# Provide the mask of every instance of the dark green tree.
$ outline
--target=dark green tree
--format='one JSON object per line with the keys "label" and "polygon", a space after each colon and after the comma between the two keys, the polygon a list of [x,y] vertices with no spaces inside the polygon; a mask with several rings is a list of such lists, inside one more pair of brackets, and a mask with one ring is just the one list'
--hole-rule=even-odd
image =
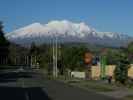
{"label": "dark green tree", "polygon": [[133,63],[133,42],[129,43],[129,44],[127,48],[128,53],[128,57],[131,63]]}
{"label": "dark green tree", "polygon": [[120,50],[118,49],[108,49],[107,54],[106,52],[107,62],[108,65],[113,64],[117,64],[117,60],[118,56]]}
{"label": "dark green tree", "polygon": [[8,62],[9,48],[9,44],[10,44],[8,40],[5,38],[4,34],[5,34],[3,30],[3,26],[1,21],[0,23],[0,64],[7,64]]}
{"label": "dark green tree", "polygon": [[35,45],[34,41],[31,45],[29,52],[30,62],[30,63],[32,66],[32,67],[37,65],[39,52],[38,49],[39,48]]}
{"label": "dark green tree", "polygon": [[70,47],[64,47],[62,51],[62,63],[64,64],[62,64],[65,70],[67,68],[73,70],[83,70],[84,68],[84,67],[83,63],[84,65],[83,61],[84,57],[83,57],[85,52],[88,50],[85,46],[74,46]]}
{"label": "dark green tree", "polygon": [[129,62],[127,55],[124,53],[122,52],[118,54],[117,59],[117,64],[116,68],[114,72],[115,76],[115,81],[118,83],[125,84],[127,82],[128,78],[128,71],[130,63]]}

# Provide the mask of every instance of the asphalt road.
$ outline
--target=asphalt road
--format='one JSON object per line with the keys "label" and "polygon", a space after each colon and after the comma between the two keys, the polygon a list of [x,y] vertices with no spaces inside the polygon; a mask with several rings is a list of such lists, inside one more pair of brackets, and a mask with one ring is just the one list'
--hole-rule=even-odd
{"label": "asphalt road", "polygon": [[98,94],[97,94],[91,91],[87,91],[80,89],[76,87],[73,87],[57,81],[53,80],[49,80],[40,73],[40,71],[30,70],[26,70],[21,72],[16,70],[6,70],[8,71],[0,72],[0,100],[116,100],[113,98],[108,97]]}

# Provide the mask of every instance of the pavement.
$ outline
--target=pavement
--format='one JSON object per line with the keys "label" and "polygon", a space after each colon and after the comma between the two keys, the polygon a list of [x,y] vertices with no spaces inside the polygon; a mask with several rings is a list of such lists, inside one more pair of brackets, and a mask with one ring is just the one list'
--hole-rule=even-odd
{"label": "pavement", "polygon": [[22,71],[12,70],[5,70],[7,71],[0,72],[0,100],[116,100],[114,98],[99,94],[96,93],[91,91],[87,91],[73,86],[68,85],[64,83],[54,80],[50,80],[43,74],[38,70],[26,70]]}

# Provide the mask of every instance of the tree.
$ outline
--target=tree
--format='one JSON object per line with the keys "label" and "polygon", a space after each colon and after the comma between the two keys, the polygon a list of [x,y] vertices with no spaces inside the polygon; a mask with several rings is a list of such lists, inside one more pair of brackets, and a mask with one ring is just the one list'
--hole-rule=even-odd
{"label": "tree", "polygon": [[83,57],[85,52],[88,50],[85,46],[74,46],[70,47],[63,47],[62,52],[62,61],[63,65],[62,63],[64,69],[68,69],[66,68],[73,70],[83,70],[84,69],[83,64],[84,64],[83,61],[84,57]]}
{"label": "tree", "polygon": [[129,62],[128,58],[125,53],[121,52],[118,56],[117,61],[117,65],[114,72],[115,76],[116,83],[117,82],[118,82],[122,84],[125,84],[128,79],[128,71],[130,63]]}
{"label": "tree", "polygon": [[36,66],[38,62],[39,48],[34,44],[36,43],[32,43],[29,51],[30,59],[30,63],[32,66]]}
{"label": "tree", "polygon": [[128,58],[129,58],[131,63],[133,63],[133,42],[129,43],[129,44],[127,48],[128,54]]}
{"label": "tree", "polygon": [[106,52],[107,63],[108,65],[113,64],[117,64],[117,61],[118,55],[120,51],[119,49],[108,49],[107,54]]}
{"label": "tree", "polygon": [[9,50],[9,41],[5,38],[4,34],[5,34],[3,31],[3,26],[1,21],[0,23],[0,64],[7,64],[8,60]]}
{"label": "tree", "polygon": [[51,69],[52,59],[52,48],[48,46],[50,45],[45,44],[37,45],[34,43],[32,43],[30,49],[29,50],[30,60],[31,58],[30,62],[31,61],[30,63],[34,65],[36,65],[38,63],[40,68],[45,68],[47,71],[50,67]]}
{"label": "tree", "polygon": [[3,26],[1,21],[0,23],[0,46],[5,47],[5,46],[9,46],[9,41],[5,38],[4,34],[5,34],[3,31]]}

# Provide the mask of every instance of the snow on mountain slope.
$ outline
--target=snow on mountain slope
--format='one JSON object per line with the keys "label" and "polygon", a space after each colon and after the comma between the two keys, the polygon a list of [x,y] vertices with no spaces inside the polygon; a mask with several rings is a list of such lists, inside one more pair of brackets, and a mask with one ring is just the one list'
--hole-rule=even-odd
{"label": "snow on mountain slope", "polygon": [[[117,34],[119,33],[107,32],[98,32],[94,29],[86,24],[82,22],[80,23],[74,23],[67,20],[63,20],[61,21],[55,20],[57,21],[50,21],[50,22],[46,24],[34,23],[25,27],[18,29],[10,33],[7,33],[6,36],[8,39],[15,42],[16,40],[17,42],[21,41],[21,44],[26,39],[27,41],[25,42],[37,40],[41,39],[40,40],[42,41],[48,39],[48,38],[56,35],[57,36],[61,38],[61,36],[64,40],[65,42],[65,38],[68,41],[73,39],[74,41],[78,40],[78,42],[80,41],[89,42],[88,38],[89,39],[90,39],[93,44],[93,41],[98,42],[105,42],[104,40],[110,39],[114,41],[115,40],[119,41],[123,40],[127,40],[129,37],[125,35]],[[101,41],[98,41],[99,40]]]}
{"label": "snow on mountain slope", "polygon": [[52,35],[51,36],[56,34],[57,35],[65,35],[72,36],[83,37],[89,33],[92,33],[94,30],[86,25],[87,24],[83,23],[76,24],[66,20],[62,20],[64,21],[52,21],[47,24],[44,25],[39,23],[35,23],[27,26],[23,28],[21,28],[17,30],[7,34],[7,37],[12,38],[19,38],[17,37],[21,38],[20,37],[22,38],[43,36],[48,36]]}

